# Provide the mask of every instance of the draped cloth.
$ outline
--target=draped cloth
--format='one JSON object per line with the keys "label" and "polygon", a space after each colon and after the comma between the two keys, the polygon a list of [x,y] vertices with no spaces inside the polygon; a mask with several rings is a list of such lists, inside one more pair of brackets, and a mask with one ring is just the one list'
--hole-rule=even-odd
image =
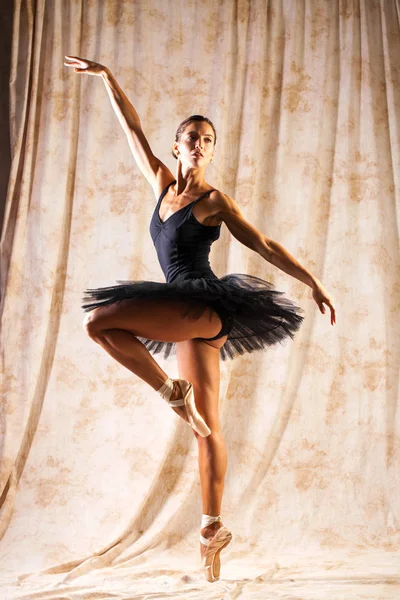
{"label": "draped cloth", "polygon": [[[398,598],[400,411],[398,406],[400,337],[399,199],[400,57],[399,0],[309,1],[133,2],[16,0],[14,4],[10,98],[11,167],[2,240],[1,284],[3,393],[0,450],[0,594],[2,598],[143,598],[158,594],[173,598],[339,598]],[[235,199],[247,220],[268,237],[280,243],[323,283],[337,303],[337,326],[319,312],[309,288],[238,242],[224,225],[209,257],[215,274],[246,273],[269,281],[304,309],[305,320],[295,340],[221,364],[220,417],[229,459],[221,516],[234,538],[222,555],[221,581],[210,588],[200,570],[198,530],[202,513],[196,443],[189,428],[148,385],[108,356],[82,329],[81,295],[84,289],[112,285],[115,280],[164,281],[147,228],[156,201],[152,190],[135,164],[101,78],[76,73],[62,65],[66,53],[106,64],[136,108],[152,150],[175,174],[176,163],[170,154],[177,125],[190,114],[204,114],[214,122],[218,136],[213,164],[206,171],[206,181]],[[156,359],[170,377],[178,377],[178,362]]]}

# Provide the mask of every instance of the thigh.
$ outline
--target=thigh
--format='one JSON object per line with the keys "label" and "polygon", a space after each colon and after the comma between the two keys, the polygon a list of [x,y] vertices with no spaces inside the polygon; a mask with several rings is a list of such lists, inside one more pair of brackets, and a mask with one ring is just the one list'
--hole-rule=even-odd
{"label": "thigh", "polygon": [[185,379],[193,384],[193,388],[196,406],[210,428],[214,431],[220,431],[219,410],[220,376],[220,368],[219,345],[223,344],[227,336],[209,343],[199,340],[188,340],[177,343],[177,354],[179,377]]}
{"label": "thigh", "polygon": [[88,314],[85,320],[85,325],[89,332],[95,335],[109,329],[122,329],[130,332],[137,336],[159,341],[179,342],[199,337],[204,338],[211,338],[216,336],[222,328],[221,319],[215,311],[206,310],[202,316],[195,320],[189,316],[184,316],[187,303],[177,300],[139,299],[127,299],[95,309]]}

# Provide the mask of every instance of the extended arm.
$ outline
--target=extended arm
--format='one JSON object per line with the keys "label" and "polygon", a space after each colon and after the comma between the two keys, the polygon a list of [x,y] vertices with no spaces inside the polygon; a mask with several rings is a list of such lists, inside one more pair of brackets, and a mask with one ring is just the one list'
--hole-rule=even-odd
{"label": "extended arm", "polygon": [[312,288],[314,288],[316,284],[320,282],[315,276],[302,265],[281,245],[277,242],[269,238],[263,236],[262,243],[257,246],[257,252],[266,260],[278,268]]}
{"label": "extended arm", "polygon": [[114,110],[125,132],[129,131],[131,129],[141,129],[141,123],[138,115],[135,109],[117,82],[115,78],[107,67],[103,67],[101,74],[101,76],[104,82]]}
{"label": "extended arm", "polygon": [[101,76],[104,82],[114,110],[127,137],[129,145],[135,160],[139,168],[151,185],[156,186],[159,171],[166,168],[160,160],[153,154],[146,138],[143,132],[139,116],[131,103],[119,85],[109,69],[102,64],[77,57],[67,55],[64,62],[65,66],[72,67],[78,73]]}
{"label": "extended arm", "polygon": [[317,277],[316,277],[295,259],[282,245],[267,237],[246,221],[237,204],[233,199],[226,195],[219,192],[214,195],[215,213],[223,220],[234,237],[243,244],[260,254],[264,259],[288,274],[309,286],[313,292],[313,297],[319,307],[321,312],[325,313],[324,303],[328,305],[331,311],[331,320],[332,326],[336,321],[336,313],[333,301]]}

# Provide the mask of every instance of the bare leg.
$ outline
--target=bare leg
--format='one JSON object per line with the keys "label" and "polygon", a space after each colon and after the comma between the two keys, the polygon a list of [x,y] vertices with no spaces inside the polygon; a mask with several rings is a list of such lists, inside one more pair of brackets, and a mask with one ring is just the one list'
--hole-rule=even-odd
{"label": "bare leg", "polygon": [[[103,349],[121,364],[127,368],[151,386],[157,392],[168,377],[168,376],[158,364],[144,345],[132,334],[124,330],[110,329],[102,332],[92,337]],[[174,390],[171,396],[170,400],[175,400],[181,397],[181,391],[177,383],[174,381]],[[184,407],[171,407],[178,415],[188,422],[186,411]]]}
{"label": "bare leg", "polygon": [[135,374],[151,386],[154,390],[158,390],[168,377],[168,376],[156,361],[144,345],[131,333],[127,331],[118,329],[110,329],[102,331],[91,336],[101,347],[116,360]]}
{"label": "bare leg", "polygon": [[224,439],[221,431],[214,431],[210,425],[209,426],[212,430],[211,434],[205,438],[196,435],[198,443],[198,460],[201,484],[203,513],[212,516],[217,516],[221,514],[222,499],[224,488],[224,483],[227,467],[227,454]]}
{"label": "bare leg", "polygon": [[[193,338],[212,338],[221,330],[221,322],[217,314],[211,321],[206,314],[195,322],[182,317],[182,306],[174,302],[125,301],[92,311],[85,320],[84,325],[90,337],[98,343],[115,359],[150,385],[153,389],[158,390],[168,377],[149,352],[136,336],[162,341],[176,341],[180,376],[191,382],[193,386],[197,409],[211,429],[211,434],[205,439],[194,433],[198,441],[199,452],[198,456],[202,494],[203,513],[216,516],[220,514],[227,462],[226,450],[220,427],[218,409],[220,375],[219,364],[219,349],[225,341],[226,337],[210,342],[201,341]],[[223,525],[217,521],[201,531],[205,538],[212,537],[217,529]],[[178,398],[181,390],[177,390],[172,399]]]}
{"label": "bare leg", "polygon": [[[144,345],[135,336],[164,341],[180,341],[197,337],[213,337],[220,330],[221,322],[217,314],[212,320],[206,315],[194,322],[182,317],[182,305],[176,302],[144,301],[126,300],[94,310],[88,314],[84,321],[84,326],[89,336],[101,346],[116,360],[147,383],[157,392],[168,376]],[[176,383],[171,400],[179,399],[181,392],[179,387]],[[187,420],[184,408],[174,407],[175,412]]]}
{"label": "bare leg", "polygon": [[[213,432],[206,439],[196,435],[198,443],[198,458],[201,484],[203,513],[210,516],[217,516],[221,514],[222,499],[224,488],[224,483],[227,466],[227,457],[225,443],[221,432]],[[222,521],[217,521],[201,529],[200,534],[207,539],[213,538],[218,529],[223,526]],[[200,543],[200,551],[202,558],[207,547]]]}
{"label": "bare leg", "polygon": [[[220,426],[218,406],[220,379],[219,347],[225,342],[226,338],[222,338],[213,342],[207,342],[195,340],[186,341],[178,344],[177,353],[180,375],[192,382],[197,406],[211,430],[211,434],[205,438],[194,433],[198,443],[198,459],[202,497],[203,514],[217,516],[221,514],[221,510],[225,476],[227,468],[227,456],[225,444]],[[214,537],[216,531],[222,526],[222,522],[215,522],[201,530],[201,534],[206,538]],[[201,555],[203,556],[206,547],[200,544]]]}

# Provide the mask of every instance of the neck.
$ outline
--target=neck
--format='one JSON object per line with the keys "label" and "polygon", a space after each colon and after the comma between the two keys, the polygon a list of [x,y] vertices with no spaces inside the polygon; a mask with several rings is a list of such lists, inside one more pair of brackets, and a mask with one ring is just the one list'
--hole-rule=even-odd
{"label": "neck", "polygon": [[176,195],[180,195],[188,192],[193,189],[198,189],[204,187],[205,185],[204,175],[206,167],[196,169],[191,167],[185,166],[181,162],[179,158],[176,173]]}

